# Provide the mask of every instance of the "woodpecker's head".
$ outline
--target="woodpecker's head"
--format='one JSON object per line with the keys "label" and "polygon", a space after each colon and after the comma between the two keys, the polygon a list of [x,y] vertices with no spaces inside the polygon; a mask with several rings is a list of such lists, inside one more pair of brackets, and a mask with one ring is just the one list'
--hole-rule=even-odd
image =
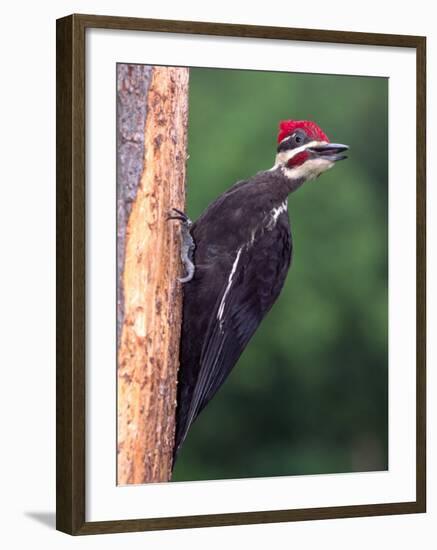
{"label": "woodpecker's head", "polygon": [[279,128],[277,154],[275,165],[280,167],[283,172],[289,179],[298,181],[301,183],[314,179],[333,166],[335,162],[348,158],[343,154],[349,147],[342,144],[331,143],[326,135],[316,123],[309,121],[286,120],[280,122]]}

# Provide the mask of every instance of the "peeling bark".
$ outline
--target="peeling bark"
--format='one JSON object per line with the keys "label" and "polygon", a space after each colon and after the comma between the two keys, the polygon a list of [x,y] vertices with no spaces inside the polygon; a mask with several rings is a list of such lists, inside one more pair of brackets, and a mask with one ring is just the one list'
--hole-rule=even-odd
{"label": "peeling bark", "polygon": [[126,230],[130,212],[137,193],[144,167],[144,134],[147,110],[147,96],[153,67],[145,65],[139,65],[117,64],[117,71],[117,342],[119,342],[124,315],[124,303],[122,278],[124,265]]}
{"label": "peeling bark", "polygon": [[[118,188],[124,190],[118,192],[118,260],[119,266],[118,299],[119,342],[118,351],[118,421],[117,482],[122,485],[164,481],[170,480],[174,439],[177,377],[182,306],[181,286],[176,277],[181,276],[179,224],[167,222],[166,217],[173,206],[184,211],[185,201],[185,176],[188,106],[188,69],[167,67],[150,67],[134,65],[118,65]],[[144,122],[143,132],[137,130]]]}

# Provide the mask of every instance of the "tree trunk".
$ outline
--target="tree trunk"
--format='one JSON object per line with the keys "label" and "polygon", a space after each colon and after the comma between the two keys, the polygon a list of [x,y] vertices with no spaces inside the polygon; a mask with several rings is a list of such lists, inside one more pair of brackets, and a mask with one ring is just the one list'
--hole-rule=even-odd
{"label": "tree trunk", "polygon": [[179,227],[177,223],[165,220],[173,207],[185,210],[185,176],[188,105],[188,69],[119,64],[117,68],[118,100],[117,118],[118,122],[117,246],[118,279],[117,292],[118,376],[118,419],[117,482],[122,485],[164,481],[170,480],[174,440],[177,375],[179,363],[179,345],[182,309],[182,295],[181,286],[177,279],[181,274]]}

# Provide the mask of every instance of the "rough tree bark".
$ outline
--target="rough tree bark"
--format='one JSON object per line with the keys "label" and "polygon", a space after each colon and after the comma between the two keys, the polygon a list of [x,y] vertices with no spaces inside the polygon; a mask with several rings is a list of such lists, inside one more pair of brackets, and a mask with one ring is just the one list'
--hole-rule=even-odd
{"label": "rough tree bark", "polygon": [[173,206],[184,211],[188,104],[188,69],[119,64],[117,68],[118,96],[118,127],[117,238],[118,287],[117,298],[118,365],[118,420],[117,481],[120,485],[164,481],[170,480],[174,439],[177,376],[182,306],[181,286],[177,279],[181,274],[179,228],[177,223],[165,220]]}

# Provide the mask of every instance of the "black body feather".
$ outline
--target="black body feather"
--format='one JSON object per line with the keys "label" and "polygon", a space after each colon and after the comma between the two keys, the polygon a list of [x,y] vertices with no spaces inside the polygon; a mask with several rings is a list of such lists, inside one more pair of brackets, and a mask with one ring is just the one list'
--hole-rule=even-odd
{"label": "black body feather", "polygon": [[194,278],[184,286],[183,317],[181,344],[176,425],[175,459],[192,423],[224,382],[259,325],[280,294],[291,262],[292,244],[287,207],[287,195],[302,183],[298,181],[291,182],[279,169],[259,173],[253,179],[237,183],[214,202],[209,207],[193,225],[191,232],[196,246],[194,254],[195,272]]}

